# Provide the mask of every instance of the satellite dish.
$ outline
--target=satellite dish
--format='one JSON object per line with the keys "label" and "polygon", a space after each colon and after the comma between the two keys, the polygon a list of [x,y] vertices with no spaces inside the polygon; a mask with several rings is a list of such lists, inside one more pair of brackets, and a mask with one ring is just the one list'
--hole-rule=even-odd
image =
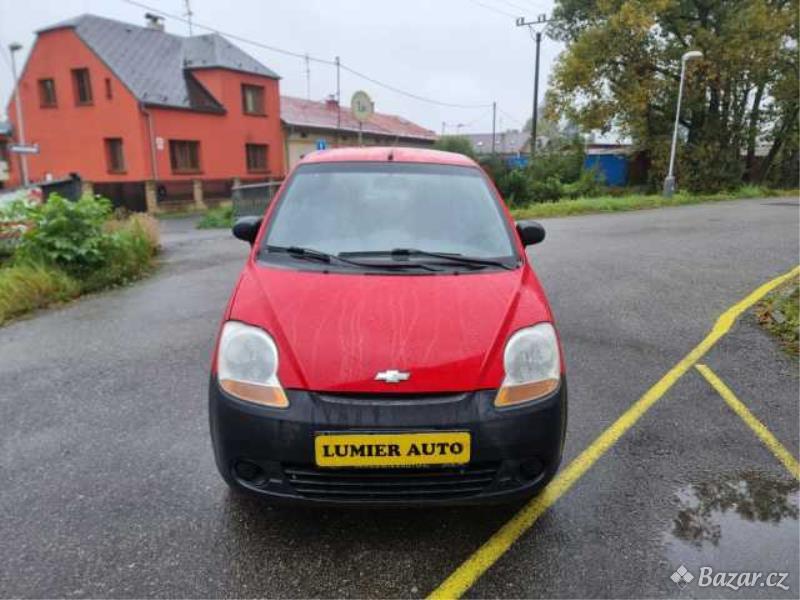
{"label": "satellite dish", "polygon": [[374,106],[372,101],[367,93],[363,91],[356,91],[353,95],[351,101],[351,111],[354,118],[361,123],[363,123],[369,119],[374,113]]}

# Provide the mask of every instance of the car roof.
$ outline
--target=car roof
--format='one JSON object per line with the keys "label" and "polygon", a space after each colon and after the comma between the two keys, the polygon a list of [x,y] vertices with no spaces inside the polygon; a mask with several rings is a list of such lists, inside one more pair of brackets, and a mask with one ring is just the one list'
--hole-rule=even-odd
{"label": "car roof", "polygon": [[315,151],[308,154],[301,160],[299,164],[335,162],[386,162],[390,161],[465,166],[473,167],[478,165],[467,156],[461,154],[424,148],[396,147],[376,147],[352,147]]}

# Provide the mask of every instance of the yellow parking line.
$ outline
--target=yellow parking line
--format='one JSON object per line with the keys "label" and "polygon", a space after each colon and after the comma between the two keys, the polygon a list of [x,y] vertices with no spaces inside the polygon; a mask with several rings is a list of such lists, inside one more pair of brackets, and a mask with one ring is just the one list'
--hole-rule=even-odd
{"label": "yellow parking line", "polygon": [[696,368],[732,409],[748,426],[755,434],[782,463],[793,476],[800,480],[800,465],[792,455],[777,439],[764,424],[759,421],[746,406],[738,399],[730,388],[707,366],[703,364],[696,364]]}
{"label": "yellow parking line", "polygon": [[534,524],[540,516],[571,488],[576,481],[645,414],[650,407],[660,398],[723,336],[727,333],[738,317],[768,293],[800,272],[800,265],[789,272],[762,285],[723,313],[717,320],[710,333],[697,346],[669,371],[553,479],[543,491],[518,512],[453,572],[430,594],[429,598],[459,598],[510,548],[512,544]]}

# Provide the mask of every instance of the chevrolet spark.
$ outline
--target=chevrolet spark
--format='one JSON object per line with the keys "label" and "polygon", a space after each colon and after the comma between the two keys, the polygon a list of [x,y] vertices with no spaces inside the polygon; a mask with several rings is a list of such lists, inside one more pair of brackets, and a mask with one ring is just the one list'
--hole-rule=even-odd
{"label": "chevrolet spark", "polygon": [[524,249],[543,240],[544,230],[537,222],[513,222],[494,186],[477,164],[461,155],[430,150],[399,148],[354,148],[317,152],[304,158],[289,176],[263,218],[245,217],[234,223],[233,235],[252,244],[251,251],[226,309],[212,361],[209,400],[211,434],[219,473],[231,487],[273,499],[310,504],[361,504],[384,505],[467,504],[524,498],[537,492],[555,475],[561,456],[567,415],[567,391],[563,358],[550,307]]}

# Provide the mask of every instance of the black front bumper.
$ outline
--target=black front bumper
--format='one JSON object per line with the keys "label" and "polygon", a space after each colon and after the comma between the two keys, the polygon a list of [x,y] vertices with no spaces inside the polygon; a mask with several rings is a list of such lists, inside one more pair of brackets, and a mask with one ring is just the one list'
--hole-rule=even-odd
{"label": "black front bumper", "polygon": [[[215,378],[211,378],[209,394],[210,425],[216,460],[221,475],[231,486],[277,500],[316,505],[441,505],[476,504],[519,499],[535,494],[554,476],[560,462],[567,416],[566,380],[552,396],[521,407],[501,409],[494,408],[495,390],[436,395],[344,395],[287,390],[290,407],[276,410],[237,400],[221,390]],[[315,466],[314,441],[317,432],[414,432],[435,431],[469,431],[471,435],[471,463],[455,467],[357,469],[323,468]]]}

